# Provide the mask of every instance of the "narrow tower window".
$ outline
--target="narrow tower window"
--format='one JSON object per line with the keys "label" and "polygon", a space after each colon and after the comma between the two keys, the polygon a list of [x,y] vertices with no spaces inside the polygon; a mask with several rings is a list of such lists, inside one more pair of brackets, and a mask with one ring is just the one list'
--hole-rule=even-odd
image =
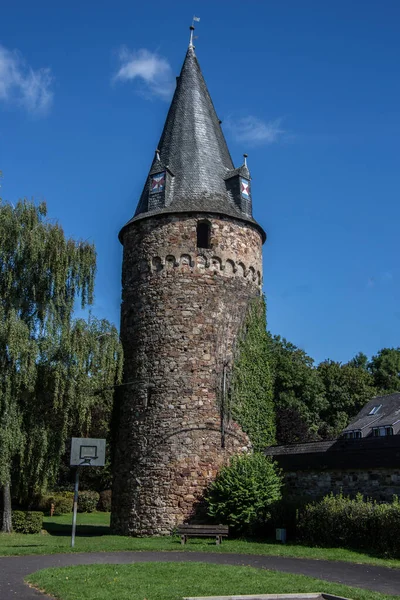
{"label": "narrow tower window", "polygon": [[206,221],[202,221],[197,223],[197,248],[210,249],[210,223]]}

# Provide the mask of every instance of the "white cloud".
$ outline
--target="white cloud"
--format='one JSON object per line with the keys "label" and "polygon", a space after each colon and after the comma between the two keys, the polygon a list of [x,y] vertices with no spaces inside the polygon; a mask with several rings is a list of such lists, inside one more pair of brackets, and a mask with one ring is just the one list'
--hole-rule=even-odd
{"label": "white cloud", "polygon": [[113,78],[113,81],[132,81],[139,78],[145,85],[146,91],[152,95],[158,96],[166,100],[170,99],[174,88],[174,79],[172,69],[169,63],[165,58],[153,53],[146,49],[141,49],[137,51],[130,51],[124,47],[119,51],[119,58],[121,65],[117,73]]}
{"label": "white cloud", "polygon": [[51,105],[53,98],[53,93],[51,89],[53,79],[49,68],[42,68],[35,70],[30,67],[17,50],[11,51],[0,45],[0,100],[12,104],[19,106],[34,114],[45,114]]}
{"label": "white cloud", "polygon": [[253,116],[248,116],[235,120],[230,118],[227,123],[227,127],[231,132],[234,138],[240,142],[246,142],[252,144],[269,144],[276,143],[283,140],[286,135],[286,131],[281,128],[281,119],[277,119],[270,121],[265,121]]}

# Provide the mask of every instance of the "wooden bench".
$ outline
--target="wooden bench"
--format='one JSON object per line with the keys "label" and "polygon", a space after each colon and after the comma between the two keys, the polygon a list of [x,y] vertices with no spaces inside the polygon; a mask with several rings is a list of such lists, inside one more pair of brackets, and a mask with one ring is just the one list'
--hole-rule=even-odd
{"label": "wooden bench", "polygon": [[177,527],[177,532],[181,537],[181,544],[184,545],[187,541],[187,537],[215,537],[216,543],[218,545],[222,543],[222,538],[228,536],[229,527],[224,525],[196,525],[184,524]]}

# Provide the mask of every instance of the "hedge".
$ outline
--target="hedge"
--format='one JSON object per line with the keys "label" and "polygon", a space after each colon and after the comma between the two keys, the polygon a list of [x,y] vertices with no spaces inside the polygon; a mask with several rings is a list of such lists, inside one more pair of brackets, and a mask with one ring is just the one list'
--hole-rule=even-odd
{"label": "hedge", "polygon": [[395,495],[391,503],[381,503],[365,498],[359,493],[354,500],[341,494],[335,496],[331,494],[324,497],[322,501],[309,504],[297,514],[297,532],[301,541],[310,545],[317,546],[344,547],[371,551],[394,558],[400,558],[400,501]]}
{"label": "hedge", "polygon": [[37,511],[17,511],[12,511],[12,520],[13,530],[18,533],[31,534],[40,533],[43,527],[43,512]]}
{"label": "hedge", "polygon": [[95,511],[100,498],[100,493],[93,491],[83,491],[79,493],[78,502],[78,512],[83,513],[90,513]]}
{"label": "hedge", "polygon": [[42,496],[39,502],[39,508],[45,512],[50,513],[52,503],[54,506],[54,515],[57,516],[68,513],[72,512],[73,506],[73,502],[74,492],[53,492]]}

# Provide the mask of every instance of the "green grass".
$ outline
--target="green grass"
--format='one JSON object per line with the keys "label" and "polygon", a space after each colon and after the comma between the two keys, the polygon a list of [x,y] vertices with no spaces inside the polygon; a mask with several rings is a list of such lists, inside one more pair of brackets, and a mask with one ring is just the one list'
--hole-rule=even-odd
{"label": "green grass", "polygon": [[181,551],[220,552],[246,554],[250,554],[332,560],[370,564],[399,568],[400,560],[380,558],[371,554],[338,548],[314,548],[292,543],[284,545],[274,542],[229,539],[223,542],[221,546],[216,546],[212,539],[190,539],[185,546],[181,546],[180,539],[176,536],[137,538],[109,535],[109,513],[92,513],[90,514],[78,514],[78,523],[75,550],[70,547],[71,524],[72,514],[56,517],[46,517],[44,523],[46,534],[29,535],[17,534],[0,534],[0,555],[15,555],[48,554],[72,552],[135,551]]}
{"label": "green grass", "polygon": [[100,565],[45,569],[29,576],[26,580],[37,588],[60,600],[180,600],[185,596],[200,596],[238,594],[287,593],[325,592],[358,600],[385,600],[399,598],[370,591],[327,582],[300,575],[295,575],[246,567],[211,565],[199,563],[146,563],[127,565]]}

